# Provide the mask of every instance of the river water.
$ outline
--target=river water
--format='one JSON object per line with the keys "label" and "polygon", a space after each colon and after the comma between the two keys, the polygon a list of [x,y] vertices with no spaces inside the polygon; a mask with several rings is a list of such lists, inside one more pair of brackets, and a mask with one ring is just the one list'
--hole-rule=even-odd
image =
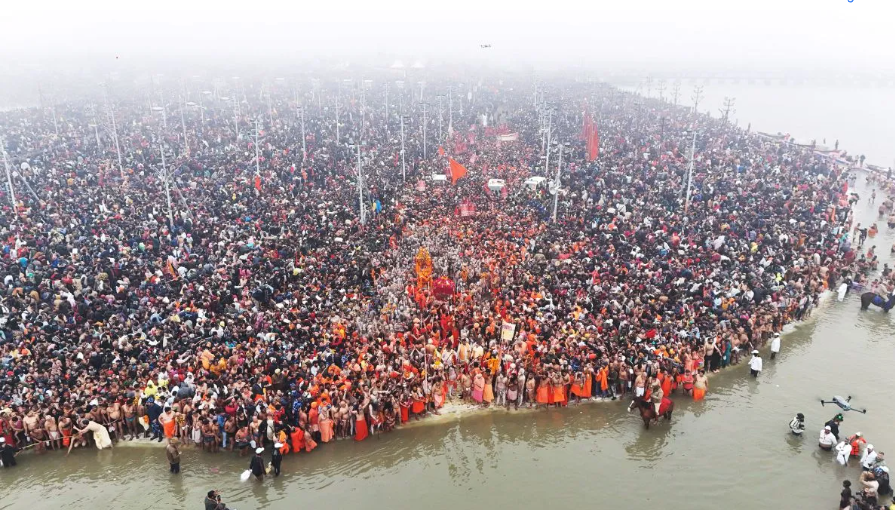
{"label": "river water", "polygon": [[[699,112],[709,112],[717,118],[726,97],[735,98],[733,110],[729,119],[744,128],[751,123],[752,130],[773,133],[781,132],[791,134],[799,141],[808,143],[813,139],[832,148],[838,138],[841,148],[856,156],[863,154],[867,157],[866,162],[886,168],[895,165],[895,150],[893,122],[895,118],[895,102],[891,101],[895,90],[890,86],[858,86],[799,84],[713,84],[703,84],[703,96],[699,105]],[[680,84],[679,105],[693,107],[692,95],[695,83],[685,81]],[[668,83],[664,93],[665,98],[669,98],[672,84]],[[652,86],[650,96],[657,97],[656,85]]]}
{"label": "river water", "polygon": [[[360,443],[344,441],[318,448],[312,454],[288,455],[283,462],[284,476],[259,483],[238,481],[249,460],[229,454],[207,454],[189,449],[184,453],[181,476],[169,475],[162,447],[130,444],[107,451],[74,451],[70,457],[21,455],[18,469],[0,470],[0,509],[84,508],[95,509],[201,508],[204,493],[214,487],[234,509],[292,509],[299,505],[336,508],[454,510],[460,502],[481,507],[532,509],[592,506],[603,508],[659,508],[668,510],[802,508],[835,508],[842,479],[857,480],[858,467],[841,468],[816,447],[817,432],[837,411],[817,401],[835,395],[853,395],[855,407],[868,407],[868,414],[846,413],[842,433],[861,431],[878,450],[895,452],[895,436],[890,433],[895,410],[883,403],[891,401],[889,374],[895,360],[893,317],[876,310],[861,312],[856,294],[841,303],[829,298],[813,317],[784,336],[781,356],[771,362],[765,354],[765,369],[758,380],[751,379],[744,363],[712,378],[706,401],[696,403],[679,396],[673,421],[645,430],[639,418],[625,412],[625,403],[596,403],[540,411],[459,413],[424,421]],[[862,176],[857,187],[863,198],[857,221],[868,225],[876,217]],[[888,263],[895,233],[884,228],[869,244],[876,244],[883,261]],[[806,414],[808,427],[804,439],[788,435],[788,422],[797,411]]]}

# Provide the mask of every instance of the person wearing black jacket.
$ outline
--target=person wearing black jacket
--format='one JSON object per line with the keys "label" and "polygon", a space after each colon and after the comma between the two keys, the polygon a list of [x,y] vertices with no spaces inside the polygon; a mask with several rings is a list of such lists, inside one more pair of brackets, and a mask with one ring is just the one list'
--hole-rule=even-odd
{"label": "person wearing black jacket", "polygon": [[281,464],[283,456],[280,450],[283,446],[281,443],[278,442],[274,444],[274,450],[273,448],[271,463],[274,476],[279,476],[280,474]]}
{"label": "person wearing black jacket", "polygon": [[19,449],[6,443],[6,439],[0,436],[0,459],[4,468],[16,467],[17,463],[15,457],[19,450]]}
{"label": "person wearing black jacket", "polygon": [[261,447],[257,447],[255,451],[255,455],[251,459],[249,468],[257,480],[261,481],[265,473],[265,469],[262,454],[265,448]]}
{"label": "person wearing black jacket", "polygon": [[151,440],[157,440],[161,442],[163,436],[160,424],[158,420],[163,411],[160,405],[156,403],[154,398],[150,397],[147,401],[146,409],[146,413],[149,419],[149,423],[151,428],[152,434]]}
{"label": "person wearing black jacket", "polygon": [[204,502],[204,506],[205,510],[228,510],[225,504],[221,503],[221,497],[216,490],[212,490],[207,493],[206,499],[205,497]]}

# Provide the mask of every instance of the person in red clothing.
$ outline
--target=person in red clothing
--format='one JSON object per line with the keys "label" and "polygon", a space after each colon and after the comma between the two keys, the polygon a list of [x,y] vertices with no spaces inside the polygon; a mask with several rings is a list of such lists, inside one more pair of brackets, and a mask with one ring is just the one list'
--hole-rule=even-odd
{"label": "person in red clothing", "polygon": [[355,431],[355,435],[354,439],[357,441],[361,441],[367,438],[369,431],[366,421],[363,409],[359,406],[356,406],[353,412],[356,418]]}

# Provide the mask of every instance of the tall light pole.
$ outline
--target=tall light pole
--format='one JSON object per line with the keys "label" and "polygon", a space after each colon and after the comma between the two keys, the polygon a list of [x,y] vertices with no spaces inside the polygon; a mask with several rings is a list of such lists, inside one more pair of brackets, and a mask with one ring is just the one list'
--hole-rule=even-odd
{"label": "tall light pole", "polygon": [[691,190],[692,173],[694,168],[695,160],[695,149],[696,133],[694,130],[691,152],[690,164],[688,168],[687,182],[684,211],[684,225],[686,226],[688,219],[688,212],[690,200]]}
{"label": "tall light pole", "polygon": [[119,171],[123,172],[122,156],[121,155],[119,140],[117,133],[117,127],[114,112],[106,89],[104,87],[103,93],[106,105],[107,113],[111,121],[113,133],[113,137],[115,144],[119,167]]}
{"label": "tall light pole", "polygon": [[93,115],[93,120],[92,127],[94,127],[95,135],[97,146],[97,150],[100,151],[102,150],[100,139],[98,132],[97,108],[95,104],[91,109],[92,117]]}
{"label": "tall light pole", "polygon": [[423,112],[423,139],[424,159],[427,159],[427,103],[423,102],[421,104]]}
{"label": "tall light pole", "polygon": [[239,138],[239,112],[238,99],[235,95],[233,99],[234,101],[234,108],[233,112],[234,112],[235,131],[237,142]]}
{"label": "tall light pole", "polygon": [[[564,146],[561,142],[558,147],[559,153],[559,158],[555,177],[554,186],[554,201],[552,218],[552,222],[557,223],[558,199],[560,191],[560,181],[562,158]],[[548,153],[549,156],[549,150]]]}
{"label": "tall light pole", "polygon": [[405,143],[404,124],[405,116],[402,112],[400,119],[401,139],[401,148],[400,155],[401,153],[402,176],[402,182],[406,180],[406,174],[405,151]]}
{"label": "tall light pole", "polygon": [[169,226],[173,230],[174,225],[173,218],[173,211],[170,193],[168,172],[166,164],[164,144],[163,141],[160,145],[161,156],[162,160],[162,177],[164,182],[168,211]]}
{"label": "tall light pole", "polygon": [[448,132],[448,136],[452,135],[453,131],[452,122],[452,86],[449,86],[449,113]]}
{"label": "tall light pole", "polygon": [[17,204],[10,168],[4,140],[0,138],[0,149],[3,153],[4,166],[10,193],[10,197],[13,211],[13,217],[14,219],[18,217],[18,213],[16,205]]}
{"label": "tall light pole", "polygon": [[182,96],[179,97],[181,103],[180,112],[182,129],[184,138],[184,154],[189,155],[190,152],[188,142],[188,138],[185,121],[184,110],[186,106]]}
{"label": "tall light pole", "polygon": [[302,160],[304,162],[306,158],[307,152],[306,144],[305,125],[305,110],[304,106],[299,106],[299,111],[301,123],[302,148],[303,157]]}
{"label": "tall light pole", "polygon": [[385,85],[385,113],[384,117],[385,121],[385,125],[386,135],[389,131],[389,113],[388,90],[388,83],[386,80]]}
{"label": "tall light pole", "polygon": [[259,137],[260,127],[259,120],[256,119],[255,124],[255,149],[256,171],[256,176],[260,177],[260,160]]}
{"label": "tall light pole", "polygon": [[357,182],[358,190],[359,208],[360,222],[363,226],[366,222],[366,206],[363,194],[363,178],[361,158],[361,148],[360,143],[356,144],[357,152]]}
{"label": "tall light pole", "polygon": [[546,150],[545,173],[549,171],[549,158],[551,141],[552,131],[552,117],[553,109],[548,107],[547,131],[546,132]]}
{"label": "tall light pole", "polygon": [[442,102],[444,95],[442,94],[438,94],[438,138],[439,144],[442,143],[443,137],[442,139],[443,129],[443,106]]}
{"label": "tall light pole", "polygon": [[59,133],[57,120],[56,113],[56,109],[54,104],[51,108],[52,115],[54,126],[55,134],[58,138]]}
{"label": "tall light pole", "polygon": [[698,105],[703,96],[703,86],[694,86],[694,92],[692,98],[694,102],[694,113],[698,113]]}
{"label": "tall light pole", "polygon": [[153,112],[158,111],[162,112],[164,129],[161,137],[160,144],[160,148],[162,163],[161,176],[164,184],[168,211],[169,226],[173,231],[174,224],[172,203],[170,193],[169,179],[168,170],[166,164],[165,152],[164,133],[167,132],[166,115],[164,106],[153,107]]}
{"label": "tall light pole", "polygon": [[[338,145],[340,139],[339,122],[339,95],[337,92],[335,103],[335,118],[336,138],[336,142]],[[338,86],[341,88],[341,85]]]}

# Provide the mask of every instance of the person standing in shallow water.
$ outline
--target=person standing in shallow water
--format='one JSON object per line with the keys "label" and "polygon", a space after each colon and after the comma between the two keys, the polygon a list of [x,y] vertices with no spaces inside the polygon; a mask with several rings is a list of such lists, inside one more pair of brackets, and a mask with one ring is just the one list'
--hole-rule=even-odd
{"label": "person standing in shallow water", "polygon": [[758,350],[753,350],[752,353],[753,357],[749,360],[750,371],[751,375],[755,378],[761,373],[762,369],[763,361]]}
{"label": "person standing in shallow water", "polygon": [[774,360],[776,356],[780,351],[781,343],[781,338],[780,333],[774,333],[774,335],[771,344],[771,359]]}
{"label": "person standing in shallow water", "polygon": [[175,437],[170,438],[166,447],[166,457],[170,466],[170,472],[173,474],[180,474],[180,469],[181,453],[179,447],[179,440]]}
{"label": "person standing in shallow water", "polygon": [[0,459],[4,468],[16,467],[17,463],[15,457],[20,449],[14,447],[6,442],[6,438],[0,436]]}
{"label": "person standing in shallow water", "polygon": [[254,476],[258,481],[262,481],[265,473],[265,469],[262,454],[264,450],[262,446],[255,449],[255,454],[251,459],[249,468]]}

